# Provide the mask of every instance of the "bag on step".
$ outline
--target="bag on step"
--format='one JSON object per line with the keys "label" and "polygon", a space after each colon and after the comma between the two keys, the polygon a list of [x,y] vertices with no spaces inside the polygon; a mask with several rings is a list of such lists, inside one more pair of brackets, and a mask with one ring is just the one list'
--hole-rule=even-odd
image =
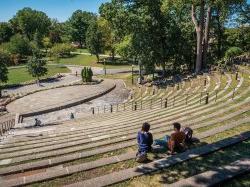
{"label": "bag on step", "polygon": [[186,127],[182,130],[185,134],[185,142],[187,143],[191,143],[192,141],[193,130],[191,128],[187,127]]}

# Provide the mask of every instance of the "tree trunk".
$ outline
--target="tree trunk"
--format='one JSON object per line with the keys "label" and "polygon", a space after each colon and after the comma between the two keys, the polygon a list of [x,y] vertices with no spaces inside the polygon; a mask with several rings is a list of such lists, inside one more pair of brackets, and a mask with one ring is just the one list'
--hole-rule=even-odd
{"label": "tree trunk", "polygon": [[221,24],[220,19],[220,9],[217,9],[217,15],[215,17],[217,21],[218,32],[217,35],[218,39],[217,50],[217,57],[219,60],[222,56],[222,48],[221,50],[222,42],[222,37],[223,33]]}
{"label": "tree trunk", "polygon": [[207,10],[206,24],[205,29],[204,43],[203,50],[203,63],[202,68],[205,69],[207,68],[207,54],[208,48],[209,36],[210,28],[211,12],[211,7],[209,6]]}
{"label": "tree trunk", "polygon": [[97,61],[99,64],[100,61],[99,54],[96,54]]}
{"label": "tree trunk", "polygon": [[196,61],[195,72],[198,73],[201,71],[202,67],[202,48],[203,50],[202,43],[203,39],[204,21],[204,10],[205,4],[204,0],[201,0],[200,9],[199,24],[196,17],[195,9],[195,5],[193,3],[192,8],[192,20],[195,26],[197,38],[197,46],[196,57]]}
{"label": "tree trunk", "polygon": [[113,48],[111,51],[112,62],[114,62],[115,58],[115,50]]}

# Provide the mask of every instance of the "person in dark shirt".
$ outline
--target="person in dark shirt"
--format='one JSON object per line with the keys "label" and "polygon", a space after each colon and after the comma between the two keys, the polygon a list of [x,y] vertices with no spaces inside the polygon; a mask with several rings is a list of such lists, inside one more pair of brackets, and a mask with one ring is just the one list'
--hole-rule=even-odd
{"label": "person in dark shirt", "polygon": [[150,128],[150,124],[146,122],[144,123],[143,123],[141,131],[138,132],[137,138],[138,148],[139,146],[138,151],[139,155],[141,153],[145,153],[146,155],[146,153],[151,151],[152,150],[153,138],[152,134],[149,132]]}

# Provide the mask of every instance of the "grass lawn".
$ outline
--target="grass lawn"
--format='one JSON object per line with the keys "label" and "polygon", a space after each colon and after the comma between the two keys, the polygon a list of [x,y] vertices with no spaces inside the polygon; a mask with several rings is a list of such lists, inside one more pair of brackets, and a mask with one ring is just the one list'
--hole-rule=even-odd
{"label": "grass lawn", "polygon": [[[97,60],[95,56],[93,54],[92,56],[88,55],[75,55],[75,56],[68,58],[62,58],[59,60],[59,64],[76,65],[86,66],[97,67],[103,67],[103,64],[101,64],[97,63]],[[109,69],[127,68],[131,68],[131,65],[107,65],[105,66]],[[102,59],[102,57],[99,58]]]}
{"label": "grass lawn", "polygon": [[[34,78],[30,75],[29,74],[26,68],[27,67],[20,67],[22,68],[9,69],[8,78],[9,79],[7,83],[7,85],[16,84],[28,81],[35,80],[35,78]],[[66,67],[55,66],[49,65],[48,68],[48,74],[45,76],[40,78],[45,78],[50,77],[58,73],[66,73],[71,71]]]}

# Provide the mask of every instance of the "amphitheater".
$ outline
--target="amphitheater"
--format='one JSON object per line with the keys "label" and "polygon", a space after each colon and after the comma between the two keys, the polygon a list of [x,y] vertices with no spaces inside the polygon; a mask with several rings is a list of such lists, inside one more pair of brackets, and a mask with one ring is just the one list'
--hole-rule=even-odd
{"label": "amphitheater", "polygon": [[[88,115],[74,120],[64,121],[53,126],[40,127],[39,134],[31,128],[23,128],[10,114],[10,119],[2,124],[1,128],[0,161],[0,186],[4,187],[17,186],[81,186],[88,187],[111,186],[212,186],[220,184],[220,186],[236,186],[249,185],[250,157],[250,72],[249,66],[239,66],[239,73],[227,72],[222,74],[216,71],[194,77],[181,78],[181,81],[159,89],[144,86],[135,88],[131,97],[127,102],[108,106],[101,108],[92,108]],[[187,151],[173,155],[169,155],[163,152],[149,154],[150,161],[143,164],[135,162],[135,157],[137,149],[136,135],[144,121],[150,122],[154,140],[172,132],[172,123],[178,121],[184,126],[190,126],[194,131],[194,136],[200,141],[191,145]]]}

